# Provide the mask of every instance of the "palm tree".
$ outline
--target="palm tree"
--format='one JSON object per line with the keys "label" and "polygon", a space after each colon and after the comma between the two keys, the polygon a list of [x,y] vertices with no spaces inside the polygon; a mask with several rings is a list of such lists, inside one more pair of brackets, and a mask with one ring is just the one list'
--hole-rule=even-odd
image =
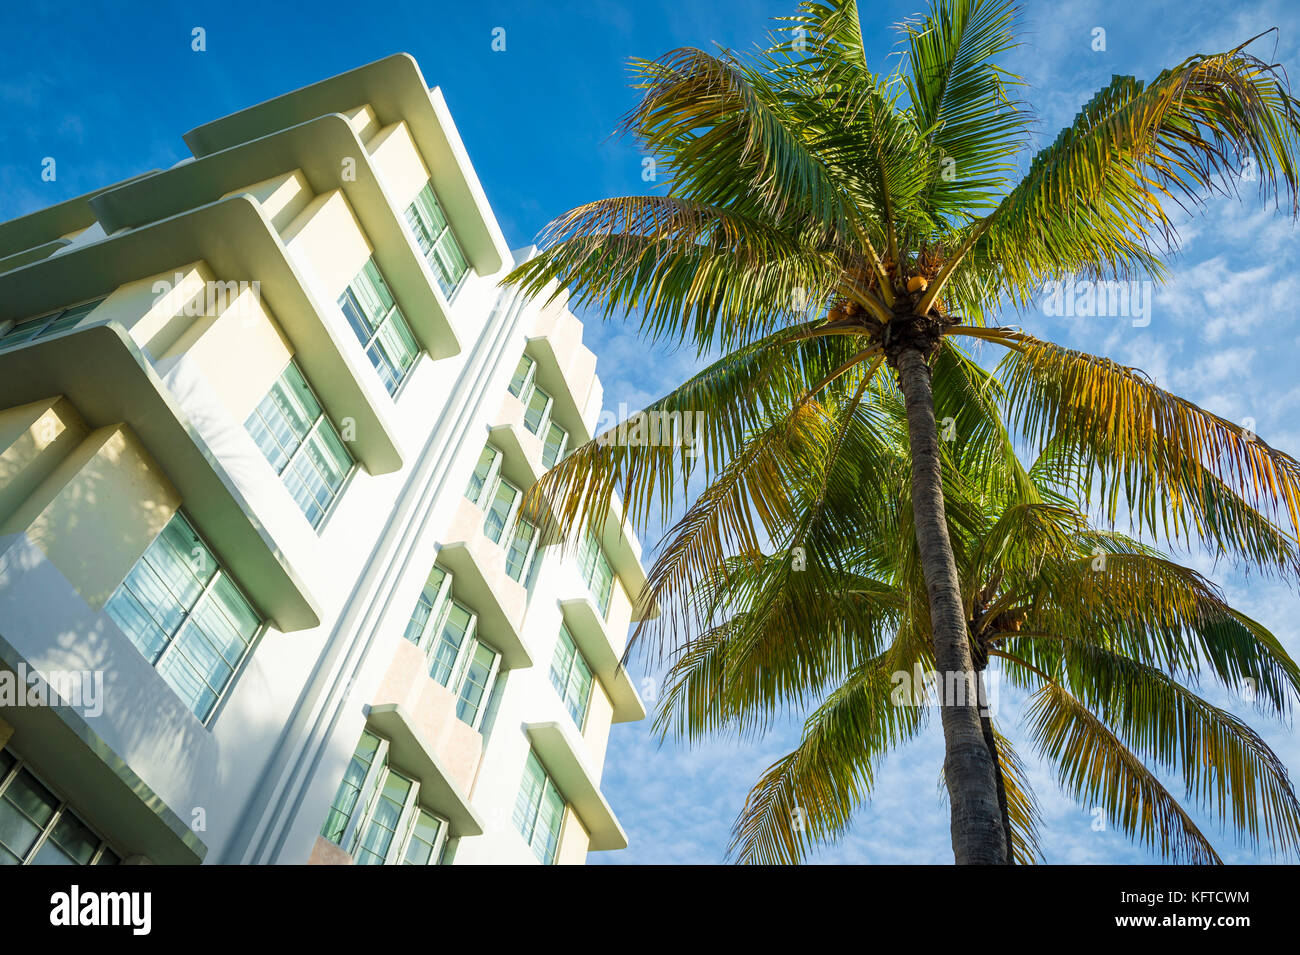
{"label": "palm tree", "polygon": [[[1285,716],[1300,691],[1300,670],[1268,630],[1228,605],[1212,582],[1127,535],[1092,527],[1071,493],[1075,468],[1060,446],[1050,446],[1027,471],[1002,449],[1007,435],[992,415],[976,423],[950,392],[938,394],[938,414],[966,414],[969,433],[944,443],[941,454],[946,510],[974,666],[983,693],[985,668],[997,660],[1006,686],[1031,693],[1026,715],[1032,740],[1070,795],[1105,813],[1112,825],[1173,862],[1218,863],[1216,850],[1158,776],[1160,770],[1180,771],[1188,797],[1218,814],[1252,844],[1291,854],[1300,848],[1300,805],[1281,760],[1245,722],[1199,696],[1192,687],[1202,675],[1239,694],[1245,681],[1261,712]],[[791,476],[795,511],[768,551],[736,554],[698,583],[692,594],[703,627],[669,672],[655,728],[692,740],[725,729],[757,734],[767,726],[778,698],[813,702],[799,745],[768,768],[751,791],[734,828],[730,854],[740,862],[799,862],[813,845],[840,837],[873,788],[880,759],[921,732],[929,710],[921,676],[933,665],[928,605],[912,523],[906,413],[899,393],[874,381],[858,401],[855,381],[841,379],[812,404],[807,425],[783,436],[806,466]],[[982,731],[994,762],[1003,831],[1014,862],[1039,860],[1037,800],[1015,749],[995,723],[992,703],[981,711]],[[935,374],[976,382],[995,395],[998,387],[945,342]],[[810,522],[825,526],[805,567],[790,557]],[[769,440],[764,428],[748,439],[754,445]],[[836,432],[834,449],[821,441]]]}
{"label": "palm tree", "polygon": [[[745,446],[745,437],[769,415],[798,416],[831,383],[857,369],[896,380],[907,410],[913,526],[926,588],[934,664],[947,686],[975,680],[959,576],[945,514],[933,391],[943,385],[931,367],[945,340],[962,335],[1003,346],[1007,417],[1025,442],[1067,447],[1087,480],[1085,499],[1148,530],[1202,541],[1215,552],[1294,574],[1296,533],[1300,531],[1300,464],[1233,424],[1157,387],[1138,371],[986,321],[1002,306],[1025,306],[1049,280],[1163,278],[1162,258],[1177,244],[1167,205],[1193,206],[1236,186],[1235,171],[1250,160],[1262,195],[1296,202],[1299,111],[1280,69],[1239,48],[1189,59],[1147,82],[1116,76],[1022,172],[1016,162],[1028,139],[1029,116],[1016,95],[1021,82],[997,63],[1014,44],[1015,10],[1006,0],[935,0],[927,16],[903,25],[904,54],[896,71],[882,76],[868,67],[856,2],[805,2],[764,51],[747,59],[688,48],[634,64],[644,96],[624,124],[669,180],[668,194],[603,199],[572,210],[548,226],[539,255],[513,272],[509,280],[535,293],[568,285],[577,304],[637,316],[643,334],[725,356],[646,411],[706,413],[700,448],[622,447],[601,436],[549,473],[533,494],[551,498],[565,529],[597,518],[618,491],[633,521],[644,525],[656,503],[665,525],[695,476],[704,485],[652,570],[648,599],[669,608],[654,630],[666,644],[691,631],[682,591],[736,553],[753,551],[787,498],[772,451]],[[999,863],[1008,859],[994,765],[971,694],[939,701],[956,862]]]}

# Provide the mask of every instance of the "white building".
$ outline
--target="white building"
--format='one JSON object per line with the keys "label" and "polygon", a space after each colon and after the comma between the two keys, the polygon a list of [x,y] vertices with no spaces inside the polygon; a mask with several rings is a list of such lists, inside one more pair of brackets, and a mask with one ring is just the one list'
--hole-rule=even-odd
{"label": "white building", "polygon": [[562,303],[523,300],[497,283],[526,254],[509,252],[444,103],[409,56],[394,56],[214,121],[184,136],[195,158],[0,224],[0,862],[319,863],[583,863],[589,850],[623,849],[627,838],[599,786],[610,722],[642,719],[646,711],[619,660],[644,580],[638,543],[613,510],[601,533],[562,549],[552,528],[515,520],[520,492],[567,450],[591,438],[603,395],[580,324]]}

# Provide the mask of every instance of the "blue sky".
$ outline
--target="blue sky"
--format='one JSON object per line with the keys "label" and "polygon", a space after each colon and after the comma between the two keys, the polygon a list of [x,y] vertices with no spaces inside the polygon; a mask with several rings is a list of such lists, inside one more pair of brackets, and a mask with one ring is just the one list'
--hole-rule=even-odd
{"label": "blue sky", "polygon": [[[414,54],[430,83],[441,86],[511,246],[525,245],[553,215],[592,198],[645,191],[638,150],[610,135],[635,98],[627,83],[626,60],[686,45],[750,48],[792,3],[749,2],[503,3],[318,3],[308,19],[266,2],[132,4],[84,2],[7,4],[0,17],[0,221],[187,156],[180,134],[213,118],[401,49]],[[1180,220],[1183,243],[1169,282],[1156,293],[1149,326],[1111,318],[1052,318],[1039,313],[1006,316],[1029,331],[1143,368],[1160,383],[1234,420],[1255,419],[1257,432],[1273,445],[1300,454],[1300,378],[1288,353],[1300,346],[1296,230],[1290,220],[1250,200],[1214,199],[1193,218]],[[1068,0],[1025,5],[1023,44],[1006,63],[1028,80],[1042,140],[1048,140],[1116,72],[1148,77],[1195,51],[1222,50],[1272,27],[1281,28],[1255,48],[1300,76],[1300,9],[1282,0],[1233,4]],[[629,851],[591,855],[593,863],[705,863],[721,861],[733,817],[760,771],[794,744],[794,725],[787,722],[758,743],[722,738],[689,750],[650,739],[648,722],[615,726],[606,767],[606,790],[631,837]],[[825,862],[950,862],[947,811],[940,798],[941,739],[933,731],[883,765],[875,793],[846,839],[818,856]],[[607,406],[641,406],[697,367],[694,355],[647,349],[621,327],[591,321],[585,339],[599,356]],[[1154,862],[1117,833],[1093,830],[1091,813],[1059,794],[1047,768],[1028,760],[1046,819],[1043,844],[1049,862]],[[1239,608],[1272,627],[1293,654],[1300,654],[1300,606],[1293,591],[1241,576],[1194,553],[1187,560],[1219,581]],[[921,7],[908,3],[863,4],[864,23],[877,25],[874,62],[888,69],[894,23]],[[1295,772],[1300,769],[1300,748],[1289,730],[1245,713]],[[1247,852],[1198,814],[1226,860],[1270,861]],[[1027,758],[1032,751],[1014,728],[1019,699],[1003,693],[1001,717]],[[207,51],[191,51],[193,27],[206,30]],[[40,180],[45,156],[58,162],[55,182]],[[495,27],[505,29],[506,52],[490,49]],[[1093,29],[1105,29],[1106,50],[1093,50]],[[1231,703],[1226,695],[1204,687],[1212,702]]]}

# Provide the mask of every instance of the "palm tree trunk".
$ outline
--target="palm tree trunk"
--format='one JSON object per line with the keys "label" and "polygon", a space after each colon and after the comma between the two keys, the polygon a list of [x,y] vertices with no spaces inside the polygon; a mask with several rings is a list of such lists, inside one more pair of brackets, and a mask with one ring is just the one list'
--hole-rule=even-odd
{"label": "palm tree trunk", "polygon": [[[982,705],[980,711],[981,727],[987,748],[993,761],[998,801],[1006,848],[1005,864],[1014,864],[1014,857],[1012,849],[1012,835],[1006,794],[1004,773],[1000,764],[995,731],[987,707]],[[981,664],[977,672],[981,701],[987,701],[984,673],[985,669]]]}
{"label": "palm tree trunk", "polygon": [[941,480],[938,436],[934,414],[929,367],[919,349],[908,347],[899,352],[895,364],[906,405],[911,456],[914,521],[930,608],[935,660],[941,687],[941,720],[945,743],[945,780],[950,799],[952,841],[956,864],[1005,864],[1007,850],[997,792],[994,766],[984,738],[979,714],[974,672],[958,576],[947,528]]}

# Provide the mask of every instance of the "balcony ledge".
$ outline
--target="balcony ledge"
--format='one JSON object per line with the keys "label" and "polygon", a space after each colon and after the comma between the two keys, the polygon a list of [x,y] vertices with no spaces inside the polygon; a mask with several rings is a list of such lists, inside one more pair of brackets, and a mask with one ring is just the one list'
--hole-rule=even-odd
{"label": "balcony ledge", "polygon": [[587,765],[572,731],[555,721],[524,724],[525,732],[544,767],[589,834],[589,849],[595,851],[624,849],[629,845],[626,834],[598,786],[597,778]]}
{"label": "balcony ledge", "polygon": [[609,696],[613,707],[612,722],[629,722],[645,719],[646,711],[626,669],[615,652],[603,619],[593,601],[586,596],[559,601],[566,625],[583,655]]}
{"label": "balcony ledge", "polygon": [[448,820],[452,837],[481,835],[484,828],[483,820],[473,808],[427,740],[420,733],[410,715],[399,704],[380,704],[368,707],[367,725],[390,742],[389,761],[398,768],[414,775],[420,780],[420,803]]}
{"label": "balcony ledge", "polygon": [[198,158],[325,114],[344,112],[368,103],[383,126],[405,120],[433,178],[433,184],[469,260],[480,275],[492,275],[511,260],[506,243],[440,91],[430,90],[414,58],[402,52],[272,99],[195,128],[183,137]]}
{"label": "balcony ledge", "polygon": [[318,606],[299,576],[255,517],[236,485],[172,397],[168,389],[124,327],[108,321],[37,340],[0,353],[0,407],[9,407],[58,395],[67,396],[92,429],[120,422],[128,424],[180,494],[185,510],[261,612],[283,632],[313,628],[321,622]]}
{"label": "balcony ledge", "polygon": [[516,621],[497,593],[497,588],[503,582],[523,588],[501,572],[482,564],[481,549],[491,543],[482,537],[476,540],[459,540],[443,544],[437,554],[437,562],[453,574],[453,591],[456,598],[479,615],[479,634],[502,654],[502,666],[507,669],[530,668],[534,662],[520,634],[521,621]]}
{"label": "balcony ledge", "polygon": [[371,372],[359,347],[346,348],[323,318],[280,239],[252,196],[238,195],[41,260],[0,275],[0,319],[20,319],[107,294],[127,282],[165,273],[197,261],[205,261],[221,280],[259,280],[262,298],[293,346],[296,358],[334,422],[351,417],[357,425],[351,449],[373,475],[399,470],[403,460],[379,393],[372,396],[361,383]]}
{"label": "balcony ledge", "polygon": [[[91,202],[107,232],[136,227],[177,214],[200,203],[214,202],[233,191],[300,168],[316,196],[341,189],[364,229],[383,272],[415,334],[434,360],[458,354],[462,348],[453,326],[451,307],[386,191],[366,149],[345,117],[336,112],[202,157],[140,181],[134,181],[97,195]],[[353,159],[352,175],[344,176],[343,158]]]}

